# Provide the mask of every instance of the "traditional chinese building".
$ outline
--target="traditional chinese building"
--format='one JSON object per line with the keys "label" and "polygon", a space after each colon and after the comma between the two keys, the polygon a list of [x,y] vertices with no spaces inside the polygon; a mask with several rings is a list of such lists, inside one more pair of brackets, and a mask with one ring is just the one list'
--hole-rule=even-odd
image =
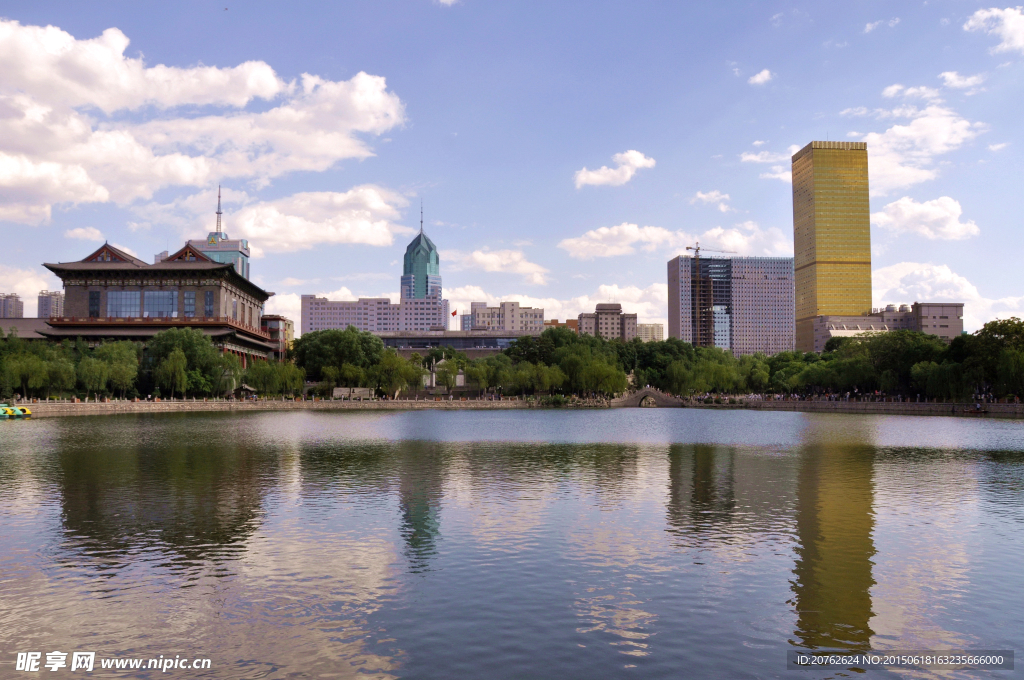
{"label": "traditional chinese building", "polygon": [[43,335],[56,339],[81,337],[91,344],[110,339],[147,340],[159,332],[172,327],[191,327],[200,329],[223,351],[238,355],[246,367],[250,358],[271,359],[276,348],[260,321],[264,304],[271,295],[248,280],[233,262],[216,262],[191,244],[151,265],[107,244],[80,261],[43,265],[63,281],[65,292],[64,316],[50,318]]}

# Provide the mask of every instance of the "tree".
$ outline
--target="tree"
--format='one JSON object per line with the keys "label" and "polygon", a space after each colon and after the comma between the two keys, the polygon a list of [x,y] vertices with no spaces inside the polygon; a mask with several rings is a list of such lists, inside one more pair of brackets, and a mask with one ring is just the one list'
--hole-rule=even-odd
{"label": "tree", "polygon": [[176,392],[184,393],[187,387],[187,380],[188,360],[184,351],[176,346],[157,367],[155,371],[156,384],[169,389],[172,401]]}
{"label": "tree", "polygon": [[77,368],[78,382],[86,392],[93,392],[95,397],[100,390],[105,390],[108,379],[108,375],[109,369],[107,363],[103,361],[90,356],[86,356],[80,360]]}
{"label": "tree", "polygon": [[451,366],[445,361],[436,368],[435,375],[438,384],[450,391],[455,387],[456,381],[457,369]]}
{"label": "tree", "polygon": [[293,397],[295,392],[303,390],[305,379],[305,371],[289,362],[278,364],[279,369],[281,390],[289,392]]}
{"label": "tree", "polygon": [[76,381],[76,369],[72,361],[62,354],[60,354],[49,361],[47,367],[48,389],[54,389],[61,393],[67,390],[73,389]]}
{"label": "tree", "polygon": [[122,398],[125,394],[135,383],[138,373],[140,347],[135,343],[128,341],[118,341],[109,343],[104,343],[97,348],[94,355],[108,364],[109,380],[111,387],[120,391]]}
{"label": "tree", "polygon": [[255,389],[259,395],[265,395],[277,393],[280,389],[280,375],[275,365],[267,361],[255,361],[249,366],[245,376],[245,382]]}
{"label": "tree", "polygon": [[379,362],[384,351],[383,341],[378,337],[350,326],[344,330],[328,330],[306,333],[296,341],[293,347],[296,365],[306,370],[307,375],[318,381],[323,379],[322,371],[325,366],[339,367],[349,364],[365,370]]}
{"label": "tree", "polygon": [[379,362],[367,371],[367,378],[379,392],[396,397],[401,389],[411,384],[416,384],[422,379],[423,369],[400,357],[394,349],[387,349],[382,354]]}

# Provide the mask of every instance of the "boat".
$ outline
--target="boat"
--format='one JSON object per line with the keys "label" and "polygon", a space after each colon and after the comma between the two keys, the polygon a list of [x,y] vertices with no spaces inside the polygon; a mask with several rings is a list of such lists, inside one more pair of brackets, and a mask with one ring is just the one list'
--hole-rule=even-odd
{"label": "boat", "polygon": [[14,419],[31,417],[31,411],[26,407],[12,406],[5,404],[0,404],[0,419]]}

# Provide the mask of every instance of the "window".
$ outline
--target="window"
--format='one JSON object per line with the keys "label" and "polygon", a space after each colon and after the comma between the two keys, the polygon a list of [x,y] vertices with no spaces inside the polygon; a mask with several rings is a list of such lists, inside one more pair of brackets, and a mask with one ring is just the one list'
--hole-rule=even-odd
{"label": "window", "polygon": [[196,295],[194,291],[186,291],[184,294],[184,317],[194,317],[195,313]]}
{"label": "window", "polygon": [[98,318],[100,315],[100,301],[101,291],[89,291],[88,314],[90,318]]}
{"label": "window", "polygon": [[238,303],[237,299],[232,299],[232,319],[236,321],[238,320]]}
{"label": "window", "polygon": [[177,317],[178,313],[178,304],[177,291],[145,291],[144,298],[144,302],[143,317],[149,317],[164,318]]}
{"label": "window", "polygon": [[213,291],[204,291],[204,316],[209,318],[214,316],[214,295]]}
{"label": "window", "polygon": [[141,313],[140,305],[141,299],[141,291],[109,291],[107,294],[107,317],[130,318],[140,317]]}

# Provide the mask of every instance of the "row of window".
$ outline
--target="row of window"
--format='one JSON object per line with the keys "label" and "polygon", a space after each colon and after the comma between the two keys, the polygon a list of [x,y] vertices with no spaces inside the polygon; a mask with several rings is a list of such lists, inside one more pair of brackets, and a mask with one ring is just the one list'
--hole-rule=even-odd
{"label": "row of window", "polygon": [[[136,318],[140,317],[167,318],[178,316],[178,291],[106,291],[106,317],[123,318]],[[90,318],[99,318],[101,314],[101,297],[104,291],[89,291],[88,313]],[[183,317],[196,317],[196,291],[184,291]],[[214,317],[214,291],[204,291],[203,300],[203,317]],[[233,318],[237,319],[237,299],[233,303]]]}

